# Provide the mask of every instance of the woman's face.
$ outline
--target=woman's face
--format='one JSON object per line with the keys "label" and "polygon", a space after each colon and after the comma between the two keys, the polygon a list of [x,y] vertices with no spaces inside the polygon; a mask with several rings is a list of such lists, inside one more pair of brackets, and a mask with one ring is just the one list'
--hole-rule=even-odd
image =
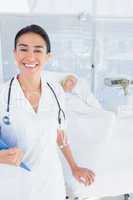
{"label": "woman's face", "polygon": [[51,54],[47,53],[47,48],[46,43],[43,38],[39,35],[34,33],[26,33],[19,37],[17,43],[16,48],[14,51],[15,58],[20,71],[20,73],[22,73],[25,75],[29,75],[40,74],[43,68],[43,67],[48,61],[50,57],[50,55]]}
{"label": "woman's face", "polygon": [[77,82],[77,79],[74,77],[70,77],[65,81],[64,86],[65,87],[63,87],[65,92],[71,92],[74,88]]}

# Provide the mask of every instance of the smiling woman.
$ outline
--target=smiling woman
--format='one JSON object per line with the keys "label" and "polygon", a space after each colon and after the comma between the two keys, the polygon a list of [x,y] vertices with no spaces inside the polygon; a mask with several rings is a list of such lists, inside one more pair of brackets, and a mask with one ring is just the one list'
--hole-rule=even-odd
{"label": "smiling woman", "polygon": [[[38,25],[30,25],[20,30],[15,37],[14,54],[17,65],[19,69],[19,73],[15,78],[0,87],[0,116],[1,136],[5,138],[6,142],[10,143],[13,148],[1,151],[0,154],[0,163],[5,164],[19,166],[22,160],[31,170],[32,179],[31,184],[29,187],[29,197],[23,199],[28,200],[40,200],[44,199],[53,200],[65,200],[65,187],[63,174],[60,160],[58,156],[57,145],[63,153],[71,169],[73,176],[80,182],[82,182],[86,185],[93,183],[95,175],[91,170],[84,168],[78,166],[73,157],[62,126],[60,127],[61,120],[59,114],[60,110],[64,110],[64,94],[60,86],[60,85],[53,83],[47,83],[45,79],[42,75],[42,71],[44,66],[49,60],[51,56],[51,51],[49,38],[46,32]],[[4,123],[3,116],[11,117],[8,125]],[[15,187],[13,183],[13,188],[9,188],[13,193]],[[27,173],[27,178],[26,182],[28,182],[29,176]],[[1,199],[8,200],[7,196]],[[8,98],[8,103],[4,101]],[[20,195],[19,200],[23,200]],[[24,184],[22,188],[27,186]],[[2,176],[1,171],[0,172],[0,176]]]}
{"label": "smiling woman", "polygon": [[[16,36],[15,41],[15,47],[14,52],[16,60],[17,63],[22,75],[24,76],[30,75],[29,79],[31,76],[31,72],[32,74],[32,76],[39,76],[41,71],[42,71],[43,65],[47,63],[51,55],[50,52],[50,44],[48,36],[46,33],[43,36],[33,32],[25,32],[20,31]],[[44,39],[43,37],[45,37],[45,41]],[[28,71],[30,74],[28,75]]]}

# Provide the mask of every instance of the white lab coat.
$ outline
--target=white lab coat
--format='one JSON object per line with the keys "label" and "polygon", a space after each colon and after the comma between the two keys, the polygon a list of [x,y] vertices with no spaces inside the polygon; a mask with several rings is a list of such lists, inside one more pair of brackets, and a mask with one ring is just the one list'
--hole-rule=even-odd
{"label": "white lab coat", "polygon": [[[64,179],[61,164],[58,155],[58,148],[56,142],[58,123],[57,119],[58,109],[57,103],[54,96],[43,77],[42,79],[42,92],[37,113],[35,113],[31,105],[24,95],[17,78],[15,78],[12,85],[10,107],[10,113],[11,125],[7,126],[2,123],[2,118],[5,114],[7,101],[7,95],[9,86],[9,82],[2,85],[0,91],[0,120],[2,127],[2,133],[5,139],[8,139],[14,145],[22,149],[24,153],[23,161],[28,165],[32,172],[29,172],[24,169],[17,167],[6,165],[0,164],[0,187],[3,191],[0,190],[0,199],[5,200],[11,199],[16,200],[41,200],[45,199],[50,200],[65,200],[65,192]],[[56,84],[52,84],[52,85],[60,103],[64,110],[64,100],[63,93],[60,87]],[[3,182],[5,187],[3,189]]]}

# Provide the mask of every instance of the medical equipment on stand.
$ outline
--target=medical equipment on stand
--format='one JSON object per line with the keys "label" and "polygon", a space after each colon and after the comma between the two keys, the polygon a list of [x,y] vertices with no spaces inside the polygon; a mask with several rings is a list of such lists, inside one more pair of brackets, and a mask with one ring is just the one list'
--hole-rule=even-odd
{"label": "medical equipment on stand", "polygon": [[128,93],[129,84],[133,84],[132,83],[129,79],[123,78],[105,78],[104,81],[105,85],[108,86],[117,86],[122,88],[124,92],[124,94],[125,96],[129,94]]}
{"label": "medical equipment on stand", "polygon": [[[132,85],[133,83],[133,81],[126,78],[105,78],[104,80],[104,84],[107,86],[114,86],[121,87],[122,88],[124,92],[124,96],[127,96],[128,94],[129,85]],[[129,194],[124,194],[124,200],[128,200],[130,196]]]}

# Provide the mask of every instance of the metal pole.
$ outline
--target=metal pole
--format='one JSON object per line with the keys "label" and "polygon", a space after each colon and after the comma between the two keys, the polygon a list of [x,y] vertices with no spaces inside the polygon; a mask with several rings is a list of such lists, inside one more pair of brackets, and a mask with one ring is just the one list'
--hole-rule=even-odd
{"label": "metal pole", "polygon": [[28,0],[28,4],[30,13],[33,13],[35,8],[37,4],[37,1],[35,0]]}
{"label": "metal pole", "polygon": [[92,44],[91,59],[91,64],[92,62],[91,67],[91,72],[92,70],[91,75],[91,88],[93,93],[95,93],[96,86],[95,85],[95,74],[96,76],[95,71],[95,58],[96,42],[96,19],[95,21],[96,13],[96,0],[93,0],[92,3]]}

